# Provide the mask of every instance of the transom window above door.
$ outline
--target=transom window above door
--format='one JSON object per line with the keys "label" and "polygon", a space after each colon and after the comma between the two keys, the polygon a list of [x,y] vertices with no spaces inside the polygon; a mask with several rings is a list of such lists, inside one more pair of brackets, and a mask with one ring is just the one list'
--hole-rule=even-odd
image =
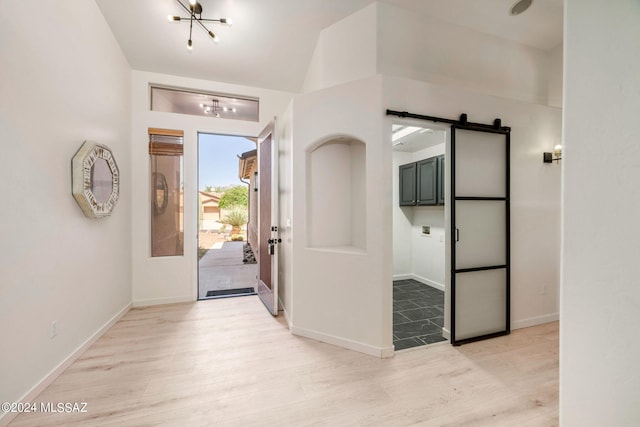
{"label": "transom window above door", "polygon": [[226,119],[230,119],[259,122],[259,100],[251,97],[223,94],[185,89],[170,88],[151,85],[151,92],[150,107],[151,111],[169,112]]}

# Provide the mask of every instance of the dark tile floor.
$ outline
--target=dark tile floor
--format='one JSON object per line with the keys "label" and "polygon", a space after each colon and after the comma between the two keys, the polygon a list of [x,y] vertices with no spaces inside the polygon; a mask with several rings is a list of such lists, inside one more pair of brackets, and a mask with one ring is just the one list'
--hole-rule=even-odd
{"label": "dark tile floor", "polygon": [[442,330],[444,318],[444,292],[430,286],[423,284],[412,279],[393,281],[393,337],[395,350],[400,350],[446,340],[442,336]]}

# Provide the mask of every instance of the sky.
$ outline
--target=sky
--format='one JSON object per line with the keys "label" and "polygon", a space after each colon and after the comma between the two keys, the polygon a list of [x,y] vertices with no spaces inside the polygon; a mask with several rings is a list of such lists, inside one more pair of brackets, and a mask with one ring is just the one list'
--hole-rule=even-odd
{"label": "sky", "polygon": [[256,147],[255,143],[243,137],[222,135],[206,134],[199,134],[199,177],[198,188],[203,191],[206,186],[220,186],[237,185],[241,183],[238,177],[238,157],[241,153],[255,149]]}

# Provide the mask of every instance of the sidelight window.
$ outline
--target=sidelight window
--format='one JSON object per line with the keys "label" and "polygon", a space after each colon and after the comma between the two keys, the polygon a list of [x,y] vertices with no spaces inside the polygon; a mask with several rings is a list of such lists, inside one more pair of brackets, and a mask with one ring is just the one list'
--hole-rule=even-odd
{"label": "sidelight window", "polygon": [[151,198],[150,202],[151,224],[151,257],[172,256],[182,256],[184,252],[184,224],[183,147],[183,131],[149,128],[149,137],[150,170]]}

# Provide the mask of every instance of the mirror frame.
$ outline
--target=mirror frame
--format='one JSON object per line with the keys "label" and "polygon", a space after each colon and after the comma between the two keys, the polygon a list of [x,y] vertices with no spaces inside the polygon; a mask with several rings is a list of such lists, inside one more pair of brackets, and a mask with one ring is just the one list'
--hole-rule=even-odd
{"label": "mirror frame", "polygon": [[[119,171],[116,163],[110,148],[105,145],[97,143],[93,141],[85,141],[73,157],[72,160],[72,193],[74,198],[85,215],[90,218],[102,218],[111,215],[113,209],[119,197]],[[93,192],[92,171],[93,166],[97,159],[102,159],[106,161],[109,167],[111,174],[111,193],[107,199],[102,203],[98,202]]]}

